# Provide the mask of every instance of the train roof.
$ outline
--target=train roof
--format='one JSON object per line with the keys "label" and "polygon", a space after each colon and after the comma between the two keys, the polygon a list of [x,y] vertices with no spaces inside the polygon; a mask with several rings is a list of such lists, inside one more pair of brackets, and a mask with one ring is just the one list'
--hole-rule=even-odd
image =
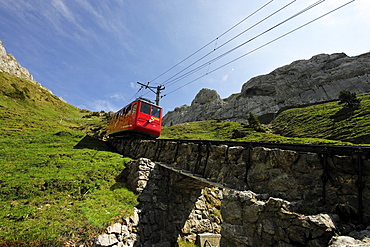
{"label": "train roof", "polygon": [[153,105],[157,107],[161,108],[161,107],[157,105],[153,102],[145,98],[142,98],[140,97],[136,99],[124,107],[118,111],[115,113],[117,113],[122,110],[130,106],[133,102],[142,101]]}
{"label": "train roof", "polygon": [[147,102],[151,104],[155,104],[154,105],[156,104],[154,102],[150,100],[145,98],[140,97],[135,100],[136,101],[143,101]]}
{"label": "train roof", "polygon": [[148,99],[140,97],[138,98],[134,101],[132,102],[138,101],[142,101],[153,105],[157,107],[162,108],[161,106],[157,105],[152,101]]}

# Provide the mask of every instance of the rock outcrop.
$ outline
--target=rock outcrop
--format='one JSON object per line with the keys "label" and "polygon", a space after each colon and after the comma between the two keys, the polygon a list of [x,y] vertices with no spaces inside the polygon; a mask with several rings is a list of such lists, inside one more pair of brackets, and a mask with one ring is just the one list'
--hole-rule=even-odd
{"label": "rock outcrop", "polygon": [[248,113],[251,112],[260,117],[262,121],[266,122],[272,119],[277,112],[284,108],[300,106],[335,100],[338,98],[339,92],[345,90],[357,93],[361,93],[370,92],[370,53],[366,53],[355,57],[350,57],[343,53],[330,54],[320,54],[315,56],[308,60],[300,60],[279,68],[266,75],[257,76],[251,79],[242,86],[241,92],[232,95],[222,100],[219,95],[215,90],[203,89],[197,94],[190,106],[184,105],[176,108],[165,115],[163,119],[163,126],[169,126],[185,122],[216,119],[241,122],[246,122],[248,118]]}
{"label": "rock outcrop", "polygon": [[4,72],[9,74],[29,81],[35,84],[52,93],[50,90],[44,87],[38,82],[36,81],[26,68],[22,67],[20,64],[12,54],[7,54],[6,50],[2,43],[2,41],[0,41],[0,72]]}

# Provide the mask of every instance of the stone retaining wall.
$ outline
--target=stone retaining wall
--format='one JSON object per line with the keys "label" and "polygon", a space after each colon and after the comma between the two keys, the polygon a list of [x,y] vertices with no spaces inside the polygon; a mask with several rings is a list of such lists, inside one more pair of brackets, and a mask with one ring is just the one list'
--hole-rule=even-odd
{"label": "stone retaining wall", "polygon": [[[126,182],[128,188],[141,195],[138,198],[139,204],[135,212],[135,216],[125,220],[123,225],[127,229],[132,229],[127,233],[119,233],[108,228],[106,233],[98,237],[94,246],[176,246],[178,239],[195,243],[198,234],[205,233],[210,233],[219,234],[221,230],[220,207],[220,191],[216,188],[211,189],[192,185],[184,182],[185,178],[159,166],[147,159],[142,158],[129,163],[121,176],[122,182]],[[125,222],[135,222],[131,225],[125,223]]]}
{"label": "stone retaining wall", "polygon": [[[297,202],[297,211],[305,214],[330,213],[337,213],[343,221],[359,220],[358,179],[356,161],[352,156],[324,156],[314,153],[300,153],[293,151],[260,147],[250,148],[238,146],[214,145],[202,145],[194,143],[162,142],[147,140],[116,140],[109,140],[109,142],[120,154],[134,158],[144,157],[152,160],[169,164],[219,183],[228,185],[239,190],[250,190],[259,194],[265,194],[266,198],[271,197],[281,198],[288,201]],[[370,179],[370,160],[364,159],[363,182],[363,201],[362,206],[364,223],[368,224],[370,220],[370,187],[368,183]],[[322,169],[325,164],[326,170]]]}
{"label": "stone retaining wall", "polygon": [[222,216],[224,221],[222,225],[221,237],[221,246],[226,247],[251,246],[255,247],[276,246],[292,247],[295,246],[309,246],[314,247],[327,246],[334,232],[338,230],[336,224],[338,221],[338,215],[322,214],[306,216],[295,212],[295,204],[278,198],[271,197],[266,201],[258,200],[258,195],[250,191],[241,191],[225,190],[222,205]]}
{"label": "stone retaining wall", "polygon": [[[154,163],[147,159],[142,158],[130,162],[120,177],[126,182],[128,187],[140,195],[138,199],[140,203],[133,216],[107,228],[105,233],[97,237],[94,246],[129,247],[137,246],[166,247],[176,246],[179,239],[194,243],[199,236],[205,237],[209,235],[217,238],[221,237],[221,245],[213,245],[214,247],[263,246],[282,246],[286,247],[303,246],[317,247],[322,246],[327,246],[334,233],[341,231],[338,222],[338,216],[329,214],[305,215],[296,212],[298,204],[274,197],[267,198],[265,194],[259,194],[249,191],[240,191],[229,189],[205,188],[201,189],[199,185],[186,177]],[[332,238],[333,244],[343,240],[347,243],[366,243],[349,238],[340,239]],[[363,231],[361,239],[370,235],[370,231]]]}

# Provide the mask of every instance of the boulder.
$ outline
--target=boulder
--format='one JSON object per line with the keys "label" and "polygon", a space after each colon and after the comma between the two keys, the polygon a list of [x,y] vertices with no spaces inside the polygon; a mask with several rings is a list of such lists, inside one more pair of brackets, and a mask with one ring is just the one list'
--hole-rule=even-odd
{"label": "boulder", "polygon": [[115,234],[101,234],[103,235],[99,235],[95,243],[98,246],[111,246],[119,242]]}

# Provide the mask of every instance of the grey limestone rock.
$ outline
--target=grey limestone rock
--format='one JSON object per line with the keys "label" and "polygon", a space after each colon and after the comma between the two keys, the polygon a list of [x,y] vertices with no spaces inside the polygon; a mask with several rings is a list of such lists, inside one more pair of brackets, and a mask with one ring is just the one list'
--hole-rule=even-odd
{"label": "grey limestone rock", "polygon": [[370,53],[366,53],[355,57],[350,57],[343,53],[338,53],[334,54],[319,54],[307,60],[299,60],[285,66],[278,68],[266,75],[262,75],[252,78],[243,85],[240,93],[233,94],[227,98],[221,99],[219,95],[215,90],[207,89],[202,89],[196,96],[190,106],[184,105],[168,112],[163,119],[163,126],[169,126],[186,122],[205,120],[224,120],[242,122],[247,122],[249,112],[269,120],[282,108],[301,106],[322,102],[336,100],[340,92],[345,90],[357,93],[364,93],[370,91]]}
{"label": "grey limestone rock", "polygon": [[12,54],[7,54],[6,50],[2,43],[2,41],[0,41],[0,72],[4,72],[9,74],[29,81],[52,93],[50,90],[44,87],[38,82],[36,81],[26,68],[22,67],[20,64]]}

